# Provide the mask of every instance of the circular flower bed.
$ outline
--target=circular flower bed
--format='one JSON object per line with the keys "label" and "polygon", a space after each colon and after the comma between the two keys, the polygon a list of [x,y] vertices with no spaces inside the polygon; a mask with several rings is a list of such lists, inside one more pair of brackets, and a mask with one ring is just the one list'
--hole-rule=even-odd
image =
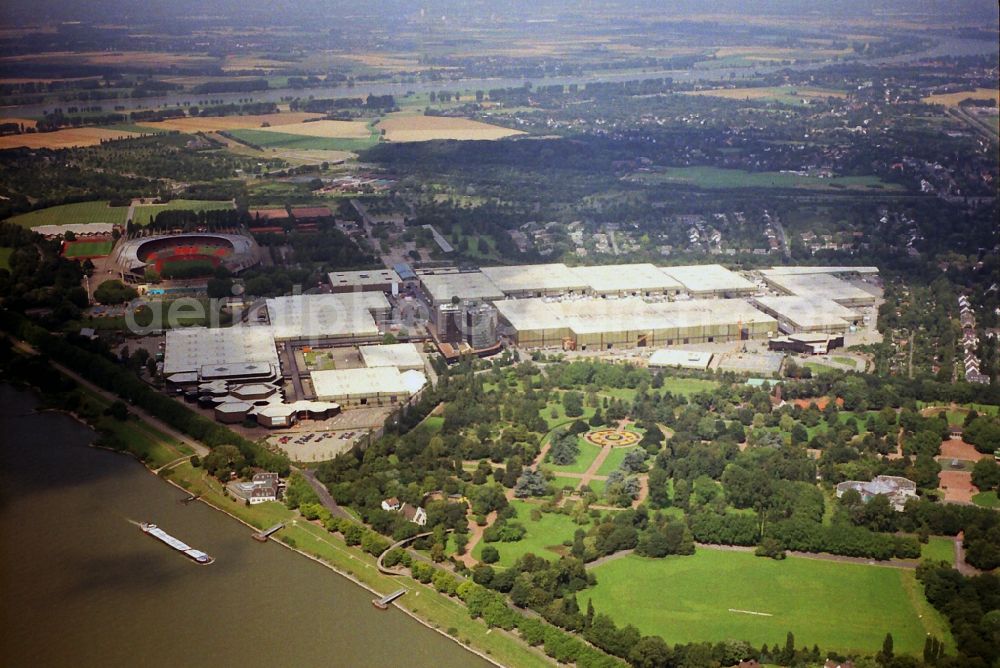
{"label": "circular flower bed", "polygon": [[602,429],[589,432],[583,436],[585,440],[601,447],[609,446],[622,447],[631,446],[637,444],[640,440],[641,436],[637,433],[625,430],[611,429]]}

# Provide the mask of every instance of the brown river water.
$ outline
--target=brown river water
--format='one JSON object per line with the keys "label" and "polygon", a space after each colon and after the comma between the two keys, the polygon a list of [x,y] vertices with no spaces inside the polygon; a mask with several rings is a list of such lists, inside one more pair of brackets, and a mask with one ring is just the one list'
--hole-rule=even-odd
{"label": "brown river water", "polygon": [[[281,666],[430,666],[443,668],[491,665],[396,609],[378,611],[370,604],[372,594],[323,566],[274,543],[261,544],[251,539],[248,527],[201,503],[182,504],[183,492],[158,479],[130,457],[87,447],[95,433],[64,414],[34,412],[37,401],[31,394],[0,384],[0,665],[11,668],[25,666]],[[214,565],[201,566],[143,533],[128,520],[154,522],[176,537],[216,558]]]}

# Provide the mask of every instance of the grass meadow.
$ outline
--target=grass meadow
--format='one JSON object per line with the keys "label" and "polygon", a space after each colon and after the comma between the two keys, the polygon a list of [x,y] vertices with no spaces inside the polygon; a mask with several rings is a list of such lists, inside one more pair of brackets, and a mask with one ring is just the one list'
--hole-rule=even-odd
{"label": "grass meadow", "polygon": [[491,543],[479,542],[473,550],[473,556],[477,559],[481,558],[482,550],[485,545],[491,545],[497,548],[500,556],[499,567],[511,567],[517,559],[529,552],[547,559],[556,559],[568,553],[568,548],[562,545],[563,541],[573,539],[576,530],[580,527],[567,515],[551,513],[542,513],[540,519],[536,521],[531,518],[531,511],[538,506],[523,501],[515,500],[510,502],[517,512],[517,521],[524,525],[527,532],[521,541],[507,543],[501,542]]}
{"label": "grass meadow", "polygon": [[29,228],[44,225],[106,223],[125,225],[128,213],[128,207],[109,207],[107,201],[91,201],[55,206],[26,213],[10,218],[10,222]]}
{"label": "grass meadow", "polygon": [[598,583],[593,590],[578,595],[582,606],[590,596],[597,611],[607,613],[620,624],[632,623],[644,633],[660,635],[669,643],[741,638],[755,644],[783,644],[788,630],[794,633],[797,647],[818,644],[821,650],[877,652],[887,632],[892,632],[897,653],[920,653],[928,632],[952,644],[945,621],[927,604],[912,570],[789,557],[781,562],[747,553],[700,549],[694,556],[653,559],[632,555],[602,564],[594,569]]}

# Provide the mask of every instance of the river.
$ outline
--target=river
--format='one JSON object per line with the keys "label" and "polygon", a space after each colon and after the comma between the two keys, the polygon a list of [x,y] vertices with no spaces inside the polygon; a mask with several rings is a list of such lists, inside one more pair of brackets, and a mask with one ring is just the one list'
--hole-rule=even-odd
{"label": "river", "polygon": [[[697,68],[678,70],[658,70],[618,72],[592,72],[581,75],[569,75],[540,78],[460,78],[455,80],[363,83],[303,89],[277,88],[249,93],[216,93],[196,95],[188,92],[146,98],[109,100],[98,103],[108,112],[114,107],[123,107],[125,111],[196,105],[207,99],[228,103],[235,103],[250,97],[256,102],[281,102],[290,97],[319,98],[364,97],[368,95],[393,95],[400,98],[411,92],[420,93],[444,90],[486,90],[521,86],[528,82],[534,85],[554,85],[585,84],[589,82],[615,82],[659,78],[671,78],[678,82],[707,81],[729,82],[731,77],[742,79],[784,70],[809,70],[830,66],[830,61],[795,64],[732,68]],[[906,62],[926,58],[945,56],[964,56],[996,53],[998,49],[995,41],[953,37],[939,38],[934,45],[925,50],[885,57],[850,61],[870,65]],[[49,103],[45,104],[1,107],[5,116],[40,116],[56,108],[63,108],[74,103]]]}
{"label": "river", "polygon": [[[250,529],[202,503],[181,504],[184,493],[157,478],[128,456],[86,447],[94,432],[62,413],[35,413],[36,398],[0,383],[0,665],[13,667],[69,665],[78,666],[385,666],[486,667],[488,663],[397,610],[377,611],[370,603],[372,594],[326,568],[273,542],[262,544],[250,539]],[[200,566],[143,533],[129,519],[150,521],[217,559],[213,565]]]}

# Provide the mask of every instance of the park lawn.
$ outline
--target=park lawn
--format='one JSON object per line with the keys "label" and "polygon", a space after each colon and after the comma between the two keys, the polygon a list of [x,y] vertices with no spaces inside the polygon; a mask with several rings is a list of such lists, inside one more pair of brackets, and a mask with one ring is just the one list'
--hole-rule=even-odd
{"label": "park lawn", "polygon": [[835,362],[852,367],[856,367],[858,361],[854,358],[838,356],[833,356],[832,359]]}
{"label": "park lawn", "polygon": [[[798,646],[818,644],[821,650],[876,652],[888,631],[892,633],[897,653],[920,653],[928,632],[952,644],[945,622],[926,602],[911,570],[790,557],[782,562],[760,558],[749,553],[699,549],[695,556],[652,559],[631,555],[594,568],[598,583],[590,596],[597,612],[607,613],[620,625],[632,623],[644,634],[659,634],[669,643],[741,638],[755,645],[781,643],[789,631],[793,632]],[[582,606],[587,591],[578,596]],[[733,611],[760,612],[768,616]]]}
{"label": "park lawn", "polygon": [[368,148],[379,142],[375,135],[367,138],[354,138],[320,137],[247,129],[229,130],[228,134],[239,140],[264,148],[283,148],[325,150],[358,151]]}
{"label": "park lawn", "polygon": [[605,480],[592,479],[588,484],[590,488],[598,497],[602,498],[605,493],[607,484]]}
{"label": "park lawn", "polygon": [[615,470],[619,468],[626,455],[640,446],[637,445],[625,447],[614,447],[611,451],[606,459],[598,469],[597,474],[602,475],[608,475]]}
{"label": "park lawn", "polygon": [[[541,415],[550,430],[557,426],[571,423],[578,419],[587,422],[594,414],[596,409],[588,406],[583,406],[583,414],[578,417],[571,417],[566,415],[564,407],[560,400],[548,403],[541,413]],[[556,417],[552,417],[552,411],[553,407],[555,410]]]}
{"label": "park lawn", "polygon": [[439,433],[443,427],[445,417],[433,415],[427,417],[414,428],[426,431],[433,435]]}
{"label": "park lawn", "polygon": [[579,483],[581,479],[570,477],[556,475],[553,480],[553,483],[557,489],[561,490],[567,487],[575,489]]}
{"label": "park lawn", "polygon": [[10,269],[9,261],[14,249],[10,247],[0,247],[0,269]]}
{"label": "park lawn", "polygon": [[713,189],[772,188],[867,191],[873,190],[886,191],[897,191],[902,189],[900,185],[883,182],[877,176],[857,176],[824,178],[813,176],[779,172],[750,172],[742,170],[700,166],[696,167],[669,167],[659,168],[656,172],[636,174],[628,178],[651,185],[670,183],[689,185],[701,188]]}
{"label": "park lawn", "polygon": [[487,543],[480,541],[473,550],[473,556],[479,560],[484,545],[491,545],[496,547],[500,555],[499,567],[511,567],[517,559],[529,552],[546,559],[556,559],[568,553],[568,548],[562,545],[563,541],[572,540],[577,529],[581,528],[569,516],[556,513],[542,513],[540,520],[536,521],[531,519],[531,510],[540,506],[519,500],[512,500],[511,505],[517,512],[517,521],[525,526],[526,532],[524,538],[516,542],[505,542]]}
{"label": "park lawn", "polygon": [[983,507],[1000,509],[1000,499],[996,491],[991,490],[991,491],[977,493],[972,497],[972,501],[975,505]]}
{"label": "park lawn", "polygon": [[577,473],[584,473],[594,461],[600,452],[601,448],[586,441],[582,438],[578,437],[578,442],[580,450],[575,462],[571,464],[560,466],[549,461],[544,463],[545,467],[557,474],[560,472]]}
{"label": "park lawn", "polygon": [[128,213],[129,207],[109,207],[107,201],[102,200],[54,206],[26,213],[10,218],[9,222],[28,228],[44,225],[106,223],[125,225]]}
{"label": "park lawn", "polygon": [[175,199],[165,204],[149,205],[140,205],[135,207],[133,218],[133,222],[138,225],[147,225],[151,218],[155,219],[156,215],[164,211],[171,210],[199,211],[220,210],[230,210],[234,208],[233,202],[226,200],[201,200]]}
{"label": "park lawn", "polygon": [[710,391],[716,389],[720,385],[716,381],[692,378],[668,377],[663,380],[662,390],[668,391],[675,395],[686,396],[690,396],[697,393]]}
{"label": "park lawn", "polygon": [[950,564],[954,564],[955,558],[954,542],[952,538],[940,536],[931,536],[926,544],[921,545],[921,560],[945,561]]}

